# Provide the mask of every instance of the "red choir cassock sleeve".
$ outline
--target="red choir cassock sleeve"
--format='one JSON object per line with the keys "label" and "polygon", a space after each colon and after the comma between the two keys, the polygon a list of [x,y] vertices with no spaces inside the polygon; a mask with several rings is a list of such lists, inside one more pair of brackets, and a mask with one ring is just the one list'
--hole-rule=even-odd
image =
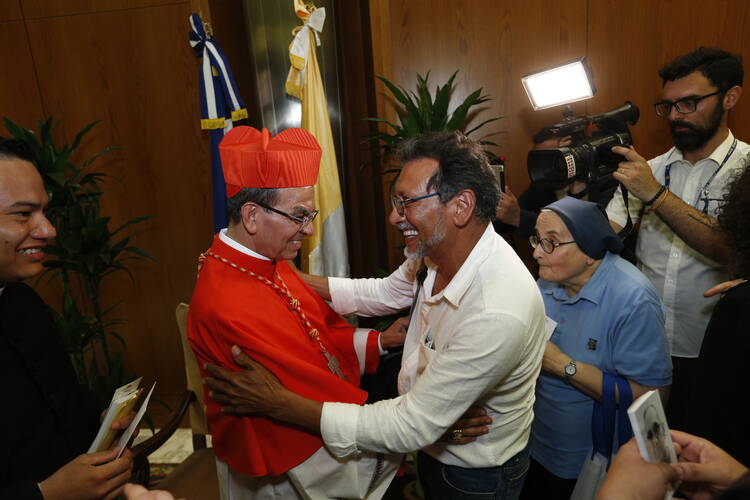
{"label": "red choir cassock sleeve", "polygon": [[[201,368],[208,361],[229,369],[238,370],[231,357],[231,346],[237,345],[277,376],[283,385],[296,393],[321,402],[330,401],[363,404],[368,394],[359,389],[359,364],[353,342],[354,329],[342,319],[284,263],[276,263],[253,258],[234,249],[215,238],[211,251],[232,262],[244,271],[210,257],[205,260],[191,300],[188,322],[188,336]],[[323,445],[320,437],[297,427],[259,417],[240,417],[221,414],[219,406],[209,398],[206,390],[204,394],[215,455],[236,471],[249,476],[278,475],[301,463]],[[247,274],[248,270],[279,283],[278,276],[285,282],[292,296],[300,301],[302,310],[312,327],[317,329],[322,343],[329,352],[336,357],[347,380],[343,380],[331,372],[317,342],[308,336],[309,329],[289,306],[289,300],[261,281]]]}

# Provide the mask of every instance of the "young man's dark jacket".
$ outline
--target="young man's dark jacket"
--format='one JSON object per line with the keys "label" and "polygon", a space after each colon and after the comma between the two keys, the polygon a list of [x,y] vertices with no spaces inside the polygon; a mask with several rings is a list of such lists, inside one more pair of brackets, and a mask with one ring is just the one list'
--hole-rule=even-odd
{"label": "young man's dark jacket", "polygon": [[47,307],[31,287],[22,283],[6,285],[0,294],[0,378],[2,382],[0,420],[0,500],[43,499],[37,484],[64,465],[88,450],[98,428],[101,405],[93,395],[79,385],[68,354]]}

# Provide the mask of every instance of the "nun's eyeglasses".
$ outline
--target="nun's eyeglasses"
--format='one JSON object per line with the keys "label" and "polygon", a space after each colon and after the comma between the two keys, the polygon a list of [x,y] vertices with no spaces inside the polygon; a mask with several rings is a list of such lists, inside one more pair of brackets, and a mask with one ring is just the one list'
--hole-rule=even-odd
{"label": "nun's eyeglasses", "polygon": [[540,238],[535,234],[529,237],[530,244],[533,248],[537,248],[537,246],[541,246],[542,249],[545,253],[550,254],[558,247],[564,245],[575,243],[575,241],[559,242],[554,241],[547,238]]}

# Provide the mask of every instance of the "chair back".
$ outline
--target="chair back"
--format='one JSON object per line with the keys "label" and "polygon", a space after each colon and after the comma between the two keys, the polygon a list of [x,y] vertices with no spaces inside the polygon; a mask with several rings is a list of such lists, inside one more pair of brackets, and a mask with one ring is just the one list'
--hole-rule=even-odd
{"label": "chair back", "polygon": [[177,305],[175,313],[181,341],[185,366],[186,376],[187,388],[195,393],[196,401],[190,406],[189,413],[190,423],[194,437],[194,444],[197,436],[202,436],[205,444],[205,436],[209,433],[205,411],[205,406],[203,398],[203,386],[198,364],[187,337],[187,317],[189,309],[189,305],[185,303],[181,303]]}

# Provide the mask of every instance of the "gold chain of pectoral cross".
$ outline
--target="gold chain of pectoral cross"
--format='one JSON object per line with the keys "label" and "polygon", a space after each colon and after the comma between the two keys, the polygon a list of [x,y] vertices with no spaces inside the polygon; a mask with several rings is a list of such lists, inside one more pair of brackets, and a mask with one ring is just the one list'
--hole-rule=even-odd
{"label": "gold chain of pectoral cross", "polygon": [[200,272],[206,257],[211,257],[258,280],[271,288],[283,299],[287,300],[289,309],[297,314],[301,320],[304,327],[309,338],[317,342],[321,353],[327,360],[330,371],[344,380],[348,380],[341,370],[340,365],[336,357],[327,350],[320,339],[320,335],[317,329],[313,327],[302,310],[299,300],[293,297],[290,292],[281,275],[277,272],[275,274],[279,281],[281,286],[268,279],[234,263],[208,250],[199,256],[198,272]]}

